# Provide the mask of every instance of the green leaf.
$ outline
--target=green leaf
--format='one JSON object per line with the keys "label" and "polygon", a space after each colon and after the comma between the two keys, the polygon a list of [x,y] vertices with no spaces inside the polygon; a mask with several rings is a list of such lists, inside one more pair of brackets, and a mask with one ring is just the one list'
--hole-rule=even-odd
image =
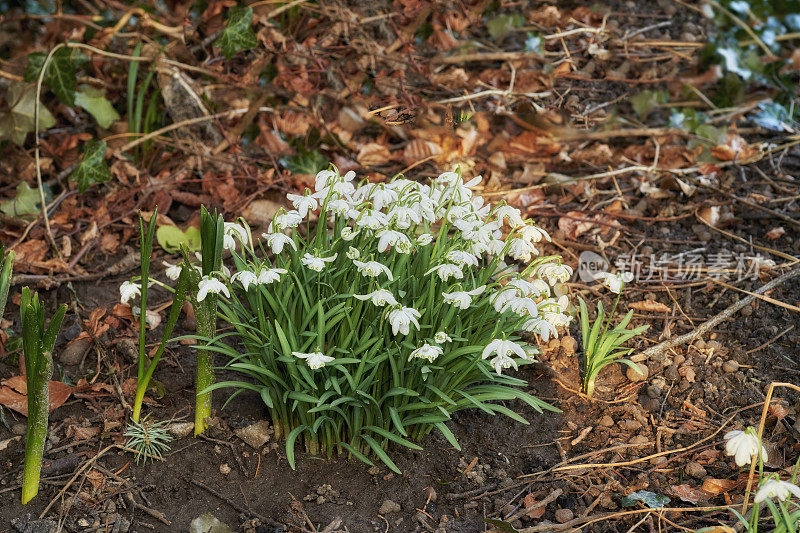
{"label": "green leaf", "polygon": [[[38,189],[33,189],[25,182],[21,182],[16,188],[17,193],[15,198],[0,203],[0,209],[5,215],[16,218],[39,214],[41,210],[40,203],[40,197]],[[45,200],[47,201],[51,195],[46,188]]]}
{"label": "green leaf", "polygon": [[664,90],[657,91],[645,90],[631,98],[631,103],[636,114],[641,118],[643,118],[650,113],[653,109],[659,105],[669,101],[669,93]]}
{"label": "green leaf", "polygon": [[636,505],[637,502],[641,502],[650,508],[659,508],[663,507],[670,502],[670,497],[644,490],[640,490],[632,493],[627,496],[622,498],[620,503],[622,507],[630,507]]}
{"label": "green leaf", "polygon": [[[75,105],[75,94],[77,86],[77,77],[76,73],[79,67],[88,61],[88,57],[77,49],[63,47],[54,52],[48,65],[43,81],[63,103],[71,107]],[[24,76],[26,82],[37,82],[48,53],[42,52],[36,52],[28,55],[28,63]]]}
{"label": "green leaf", "polygon": [[109,101],[105,97],[105,91],[86,85],[81,85],[79,90],[75,95],[75,103],[90,113],[97,121],[102,128],[107,128],[115,121],[120,119],[120,116]]}
{"label": "green leaf", "polygon": [[190,226],[185,232],[176,226],[166,225],[161,225],[156,232],[156,239],[160,246],[166,251],[170,253],[175,253],[179,252],[181,244],[185,244],[190,252],[199,251],[201,247],[201,241],[200,230],[194,226]]}
{"label": "green leaf", "polygon": [[496,41],[500,41],[517,28],[522,27],[525,23],[525,19],[524,15],[518,13],[516,14],[505,14],[499,15],[490,19],[486,22],[486,27],[492,39]]}
{"label": "green leaf", "polygon": [[[8,138],[16,144],[20,145],[24,144],[27,134],[35,130],[34,118],[35,114],[36,88],[20,83],[11,83],[5,96],[5,100],[10,109],[8,113],[0,117],[0,139]],[[56,120],[44,105],[40,103],[38,120],[40,131],[55,126]]]}
{"label": "green leaf", "polygon": [[105,157],[107,145],[104,141],[94,139],[87,142],[84,147],[82,156],[77,168],[71,174],[70,179],[76,181],[78,186],[79,192],[83,193],[91,186],[96,183],[104,183],[112,178],[106,163]]}
{"label": "green leaf", "polygon": [[215,46],[219,46],[227,59],[229,59],[239,51],[253,49],[258,43],[252,28],[253,9],[249,7],[236,6],[230,9],[224,30],[214,43]]}
{"label": "green leaf", "polygon": [[503,533],[519,533],[519,530],[513,527],[509,522],[499,519],[484,519],[484,522],[490,525],[494,525],[495,530],[499,531]]}
{"label": "green leaf", "polygon": [[328,167],[328,159],[317,150],[310,150],[303,148],[298,148],[296,155],[282,158],[278,161],[293,174],[314,174]]}

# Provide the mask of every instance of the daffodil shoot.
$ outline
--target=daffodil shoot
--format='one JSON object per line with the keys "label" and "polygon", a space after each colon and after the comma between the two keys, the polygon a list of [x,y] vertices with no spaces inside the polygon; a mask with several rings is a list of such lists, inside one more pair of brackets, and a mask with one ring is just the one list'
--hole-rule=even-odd
{"label": "daffodil shoot", "polygon": [[[293,209],[280,209],[258,239],[243,222],[225,224],[220,241],[227,252],[223,264],[207,259],[205,239],[200,272],[188,265],[198,280],[191,298],[200,307],[212,296],[226,332],[201,331],[198,311],[198,348],[227,357],[226,367],[242,374],[241,380],[198,383],[199,396],[225,386],[258,391],[280,433],[285,435],[287,460],[294,467],[298,438],[312,450],[345,452],[371,464],[374,457],[399,472],[387,451],[391,444],[419,449],[416,441],[436,429],[454,446],[459,447],[446,423],[457,410],[477,408],[528,423],[502,401],[521,400],[539,411],[556,409],[522,390],[527,382],[508,373],[534,361],[535,343],[555,337],[570,321],[567,296],[556,297],[553,287],[569,279],[573,271],[556,256],[540,256],[536,244],[550,237],[506,203],[491,205],[473,192],[481,178],[465,182],[459,172],[447,172],[426,184],[398,177],[383,183],[356,180],[354,171],[341,175],[334,167],[316,174],[314,191],[287,195]],[[135,296],[134,288],[124,287],[122,298]]]}

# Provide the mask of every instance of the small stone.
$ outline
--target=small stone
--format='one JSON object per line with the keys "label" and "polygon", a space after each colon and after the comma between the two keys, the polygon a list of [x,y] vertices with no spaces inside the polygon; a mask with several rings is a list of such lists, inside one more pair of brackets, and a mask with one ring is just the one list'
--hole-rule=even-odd
{"label": "small stone", "polygon": [[678,379],[679,377],[678,369],[676,365],[669,365],[664,372],[664,376],[668,379],[673,381]]}
{"label": "small stone", "polygon": [[194,422],[177,422],[169,425],[169,433],[178,438],[182,438],[187,436],[193,431],[194,427]]}
{"label": "small stone", "polygon": [[384,515],[394,513],[399,513],[401,510],[401,506],[392,500],[386,499],[381,505],[379,509],[379,514]]}
{"label": "small stone", "polygon": [[575,353],[577,346],[577,342],[572,336],[566,336],[561,339],[561,345],[564,349],[567,354],[571,354]]}
{"label": "small stone", "polygon": [[381,473],[381,469],[377,466],[373,466],[368,469],[367,473],[373,476],[377,476]]}
{"label": "small stone", "polygon": [[723,370],[727,373],[734,373],[738,371],[740,367],[739,363],[734,360],[726,360],[722,366]]}
{"label": "small stone", "polygon": [[247,444],[256,449],[258,449],[268,441],[272,432],[269,421],[265,420],[262,420],[249,426],[235,430],[235,434],[243,441]]}
{"label": "small stone", "polygon": [[572,510],[568,509],[558,509],[555,513],[555,517],[557,522],[562,524],[568,522],[574,518],[574,514]]}
{"label": "small stone", "polygon": [[641,428],[642,424],[636,420],[627,419],[625,420],[621,420],[618,424],[620,428],[625,431],[635,431]]}
{"label": "small stone", "polygon": [[630,444],[646,444],[650,443],[650,439],[647,437],[643,435],[636,435],[630,440]]}
{"label": "small stone", "polygon": [[646,393],[649,398],[654,399],[658,398],[662,395],[662,390],[658,387],[654,385],[651,385],[647,387]]}
{"label": "small stone", "polygon": [[426,499],[431,502],[436,502],[438,497],[436,492],[433,487],[427,486],[429,487],[425,487],[424,492]]}
{"label": "small stone", "polygon": [[608,415],[604,415],[599,421],[599,425],[606,427],[610,427],[614,425],[614,420]]}
{"label": "small stone", "polygon": [[12,428],[12,433],[15,435],[21,436],[26,434],[27,428],[26,429],[26,424],[20,423],[16,423],[12,425],[11,430]]}
{"label": "small stone", "polygon": [[678,369],[678,374],[683,377],[686,382],[690,383],[694,383],[695,381],[696,374],[694,370],[691,366],[684,365]]}
{"label": "small stone", "polygon": [[660,457],[655,457],[651,459],[650,458],[650,463],[655,466],[662,464],[667,461],[666,457],[662,456],[658,456]]}
{"label": "small stone", "polygon": [[231,467],[226,463],[222,463],[219,468],[221,474],[227,476],[231,471]]}
{"label": "small stone", "polygon": [[703,466],[696,462],[690,462],[685,466],[684,470],[688,475],[697,479],[702,479],[707,475],[707,471]]}
{"label": "small stone", "polygon": [[627,367],[626,374],[627,378],[632,382],[637,382],[646,380],[649,376],[649,370],[647,366],[643,364],[639,363],[634,363],[638,368],[638,370],[631,367]]}
{"label": "small stone", "polygon": [[60,350],[58,358],[62,365],[67,366],[79,365],[93,344],[92,338],[88,337],[79,337],[71,342],[62,350]]}
{"label": "small stone", "polygon": [[78,518],[77,525],[84,528],[92,526],[91,525],[91,523],[85,518],[80,518],[79,520]]}

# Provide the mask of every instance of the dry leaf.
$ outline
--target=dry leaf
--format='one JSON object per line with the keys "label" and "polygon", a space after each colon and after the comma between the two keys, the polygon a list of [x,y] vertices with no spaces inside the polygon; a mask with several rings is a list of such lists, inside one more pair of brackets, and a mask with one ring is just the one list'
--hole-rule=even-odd
{"label": "dry leaf", "polygon": [[706,223],[714,227],[718,227],[720,223],[721,215],[720,206],[705,206],[697,211],[697,217]]}
{"label": "dry leaf", "polygon": [[729,491],[737,485],[737,482],[732,480],[710,478],[703,481],[702,489],[711,495],[715,496]]}
{"label": "dry leaf", "polygon": [[725,143],[717,146],[710,150],[713,156],[722,161],[730,161],[747,159],[756,155],[758,151],[750,146],[741,136],[731,130],[727,135]]}
{"label": "dry leaf", "polygon": [[406,164],[410,165],[429,158],[437,158],[442,155],[442,150],[440,146],[434,142],[421,139],[414,139],[407,144],[403,152],[403,159]]}
{"label": "dry leaf", "polygon": [[783,227],[779,226],[772,229],[765,234],[765,237],[770,240],[775,240],[783,236],[786,232]]}
{"label": "dry leaf", "polygon": [[670,307],[662,303],[649,299],[641,301],[633,302],[628,304],[629,308],[641,311],[650,312],[665,313],[671,311]]}
{"label": "dry leaf", "polygon": [[689,503],[696,504],[702,500],[707,500],[714,495],[698,487],[692,487],[687,484],[680,484],[682,485],[671,486],[670,489],[671,493],[683,501]]}
{"label": "dry leaf", "polygon": [[[3,381],[0,387],[0,404],[21,414],[26,417],[28,413],[27,390],[27,384],[25,376],[16,376]],[[51,412],[65,403],[74,389],[75,388],[61,382],[53,381],[49,381],[49,411]]]}
{"label": "dry leaf", "polygon": [[[532,519],[536,519],[541,518],[544,514],[546,510],[546,506],[540,506],[533,509],[526,513],[527,516]],[[528,493],[523,500],[523,505],[525,509],[529,509],[539,502],[534,498],[533,494]]]}
{"label": "dry leaf", "polygon": [[365,167],[381,165],[387,163],[391,156],[388,149],[383,145],[376,143],[368,143],[362,147],[357,156],[358,162]]}
{"label": "dry leaf", "polygon": [[768,410],[770,415],[775,416],[779,421],[786,417],[789,413],[788,409],[782,404],[775,403],[771,404]]}

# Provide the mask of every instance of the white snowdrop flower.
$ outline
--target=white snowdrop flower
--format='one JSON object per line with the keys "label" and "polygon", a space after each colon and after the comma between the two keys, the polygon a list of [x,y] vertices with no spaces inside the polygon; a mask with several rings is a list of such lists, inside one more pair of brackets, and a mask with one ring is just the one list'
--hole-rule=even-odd
{"label": "white snowdrop flower", "polygon": [[784,502],[792,495],[800,499],[800,487],[792,483],[773,478],[769,478],[763,482],[756,493],[754,499],[754,503],[759,503],[774,498]]}
{"label": "white snowdrop flower", "polygon": [[410,254],[412,251],[412,244],[410,240],[404,235],[405,238],[397,241],[395,245],[395,249],[398,253],[403,254]]}
{"label": "white snowdrop flower", "polygon": [[318,207],[318,203],[317,199],[309,194],[305,195],[298,195],[291,193],[287,194],[287,199],[291,201],[293,206],[304,220],[310,211],[315,211]]}
{"label": "white snowdrop flower", "polygon": [[513,286],[506,285],[506,286],[500,288],[490,297],[490,301],[494,308],[499,313],[504,313],[511,301],[519,296],[518,289]]}
{"label": "white snowdrop flower", "polygon": [[404,335],[408,335],[410,331],[410,325],[413,324],[417,329],[421,329],[417,319],[421,317],[421,314],[416,310],[412,308],[399,306],[399,307],[389,308],[386,313],[386,317],[391,325],[393,334],[396,336],[398,332]]}
{"label": "white snowdrop flower", "polygon": [[516,297],[508,301],[507,308],[509,308],[515,313],[523,317],[527,316],[534,318],[538,316],[538,310],[536,302],[532,299],[528,297]]}
{"label": "white snowdrop flower", "polygon": [[415,243],[420,246],[425,246],[431,243],[434,239],[433,235],[426,233],[418,235],[415,239]]}
{"label": "white snowdrop flower", "polygon": [[204,300],[209,293],[216,294],[222,293],[227,297],[231,296],[226,286],[220,280],[207,276],[203,276],[198,285],[197,301],[199,302]]}
{"label": "white snowdrop flower", "polygon": [[398,303],[391,292],[385,289],[379,289],[365,295],[354,295],[355,298],[363,301],[370,300],[375,306],[380,307],[387,305],[394,306],[398,305]]}
{"label": "white snowdrop flower", "polygon": [[381,229],[377,234],[379,240],[377,248],[379,252],[384,253],[392,246],[396,246],[400,243],[408,244],[402,248],[410,251],[410,242],[407,236],[403,233],[394,230],[386,229]]}
{"label": "white snowdrop flower", "polygon": [[489,363],[494,369],[496,373],[500,375],[502,374],[502,370],[514,367],[513,368],[518,371],[518,366],[515,360],[507,355],[496,355]]}
{"label": "white snowdrop flower", "polygon": [[277,268],[268,268],[262,267],[259,271],[257,280],[258,284],[267,285],[279,280],[281,275],[288,273],[287,269]]}
{"label": "white snowdrop flower", "polygon": [[387,214],[389,221],[394,222],[398,228],[404,230],[410,228],[412,224],[419,224],[423,221],[421,215],[416,211],[410,207],[404,206],[395,206],[391,208]]}
{"label": "white snowdrop flower", "polygon": [[523,330],[539,334],[543,342],[547,342],[551,338],[558,338],[558,333],[556,327],[542,317],[531,319],[525,322],[522,327]]}
{"label": "white snowdrop flower", "polygon": [[355,220],[355,224],[360,227],[365,227],[369,229],[376,230],[385,227],[388,223],[388,219],[385,213],[372,209],[367,209],[359,213],[351,211],[349,216]]}
{"label": "white snowdrop flower", "polygon": [[726,455],[734,456],[735,462],[740,467],[750,464],[751,460],[756,457],[761,449],[763,461],[767,461],[767,450],[761,443],[757,435],[753,432],[752,428],[748,428],[748,430],[744,431],[735,430],[727,432],[724,437],[726,442],[725,447]]}
{"label": "white snowdrop flower", "polygon": [[529,262],[531,261],[532,257],[538,255],[538,251],[536,249],[530,242],[520,238],[512,238],[508,240],[509,245],[509,249],[508,253],[515,259],[520,261]]}
{"label": "white snowdrop flower", "polygon": [[384,272],[390,281],[394,279],[391,271],[384,265],[376,261],[371,261],[365,262],[354,260],[353,262],[356,266],[359,273],[369,277],[377,277]]}
{"label": "white snowdrop flower", "polygon": [[338,215],[346,215],[350,210],[352,206],[345,198],[338,198],[329,201],[327,205],[327,209],[333,212]]}
{"label": "white snowdrop flower", "polygon": [[629,272],[614,274],[607,272],[597,273],[595,277],[601,279],[603,284],[613,293],[620,294],[625,283],[629,282],[633,280],[633,274]]}
{"label": "white snowdrop flower", "polygon": [[361,231],[355,231],[349,227],[344,227],[341,232],[341,237],[344,241],[349,242],[356,238]]}
{"label": "white snowdrop flower", "polygon": [[166,267],[165,274],[167,278],[174,281],[178,279],[182,270],[182,265],[178,264],[174,265],[162,260],[162,264]]}
{"label": "white snowdrop flower", "polygon": [[327,188],[331,186],[338,181],[339,177],[335,171],[329,169],[325,169],[317,173],[315,177],[315,190],[320,191]]}
{"label": "white snowdrop flower", "polygon": [[355,260],[360,258],[360,251],[353,247],[351,245],[346,253],[346,257],[352,260]]}
{"label": "white snowdrop flower", "polygon": [[429,362],[433,362],[437,358],[443,353],[443,349],[441,347],[424,343],[423,345],[416,349],[412,351],[410,355],[408,360],[410,361],[416,358],[424,359]]}
{"label": "white snowdrop flower", "polygon": [[478,260],[476,256],[468,252],[459,250],[452,250],[446,254],[446,259],[460,266],[466,265],[473,266],[478,266]]}
{"label": "white snowdrop flower", "polygon": [[502,240],[493,238],[485,245],[486,253],[492,256],[496,256],[502,254],[506,247],[506,243]]}
{"label": "white snowdrop flower", "polygon": [[443,291],[442,295],[444,302],[455,306],[461,309],[466,309],[470,307],[472,303],[472,297],[482,294],[485,290],[487,286],[483,285],[470,291],[457,291],[448,293]]}
{"label": "white snowdrop flower", "polygon": [[250,284],[258,284],[258,276],[253,272],[244,270],[236,273],[230,278],[232,283],[237,281],[241,283],[245,291],[248,291]]}
{"label": "white snowdrop flower", "polygon": [[446,281],[452,277],[454,277],[457,279],[463,279],[464,275],[462,269],[459,265],[446,263],[437,266],[430,269],[426,274],[427,275],[435,271],[442,281]]}
{"label": "white snowdrop flower", "polygon": [[308,366],[311,370],[316,370],[325,366],[325,364],[335,360],[335,357],[327,356],[320,352],[304,353],[292,351],[292,355],[301,359],[305,359]]}
{"label": "white snowdrop flower", "polygon": [[554,263],[545,263],[539,266],[533,271],[537,276],[542,278],[546,278],[550,285],[554,285],[559,282],[566,282],[572,276],[573,270],[570,266]]}
{"label": "white snowdrop flower", "polygon": [[292,210],[275,216],[272,221],[270,226],[271,232],[276,233],[288,228],[296,228],[303,220],[303,218],[298,211]]}
{"label": "white snowdrop flower", "polygon": [[266,239],[267,243],[274,255],[281,254],[286,244],[287,244],[297,252],[297,246],[292,238],[282,233],[263,233],[262,237]]}
{"label": "white snowdrop flower", "polygon": [[549,323],[555,327],[564,327],[568,325],[571,321],[573,317],[570,316],[563,313],[547,312],[543,314],[543,318]]}
{"label": "white snowdrop flower", "polygon": [[320,273],[324,269],[326,264],[335,260],[338,254],[335,253],[331,256],[327,257],[323,257],[315,256],[309,253],[305,253],[301,259],[301,263],[310,269]]}
{"label": "white snowdrop flower", "polygon": [[524,220],[522,219],[520,210],[506,204],[498,207],[494,210],[493,214],[496,219],[501,222],[506,222],[510,227],[515,228],[519,227],[525,224]]}
{"label": "white snowdrop flower", "polygon": [[379,210],[398,201],[398,194],[396,190],[386,187],[382,184],[378,184],[372,188],[370,196],[375,209]]}
{"label": "white snowdrop flower", "polygon": [[141,294],[141,285],[133,283],[129,281],[126,281],[121,284],[119,289],[120,293],[120,301],[122,304],[126,304],[137,296]]}
{"label": "white snowdrop flower", "polygon": [[440,331],[435,334],[434,339],[438,344],[443,344],[452,341],[451,337],[445,332],[444,331]]}
{"label": "white snowdrop flower", "polygon": [[504,356],[509,356],[516,355],[522,358],[527,358],[527,355],[523,347],[519,344],[510,340],[494,339],[485,347],[482,353],[482,359],[486,359],[493,354]]}
{"label": "white snowdrop flower", "polygon": [[521,238],[529,242],[539,242],[543,239],[551,243],[551,238],[546,231],[530,223],[526,223],[516,229],[520,237]]}
{"label": "white snowdrop flower", "polygon": [[437,222],[436,211],[436,202],[431,198],[427,196],[421,196],[411,207],[418,215],[421,219],[431,223]]}
{"label": "white snowdrop flower", "polygon": [[565,295],[563,295],[557,299],[553,298],[549,298],[541,301],[538,304],[539,309],[544,312],[557,313],[562,313],[566,311],[569,305],[569,298]]}
{"label": "white snowdrop flower", "polygon": [[248,232],[246,228],[240,224],[231,222],[224,222],[223,239],[223,248],[227,250],[234,250],[236,246],[236,242],[237,238],[241,242],[246,244],[249,241],[248,236]]}
{"label": "white snowdrop flower", "polygon": [[472,213],[471,204],[465,203],[461,204],[450,206],[449,210],[446,212],[447,220],[453,224],[456,220],[462,220],[466,219],[471,218]]}

